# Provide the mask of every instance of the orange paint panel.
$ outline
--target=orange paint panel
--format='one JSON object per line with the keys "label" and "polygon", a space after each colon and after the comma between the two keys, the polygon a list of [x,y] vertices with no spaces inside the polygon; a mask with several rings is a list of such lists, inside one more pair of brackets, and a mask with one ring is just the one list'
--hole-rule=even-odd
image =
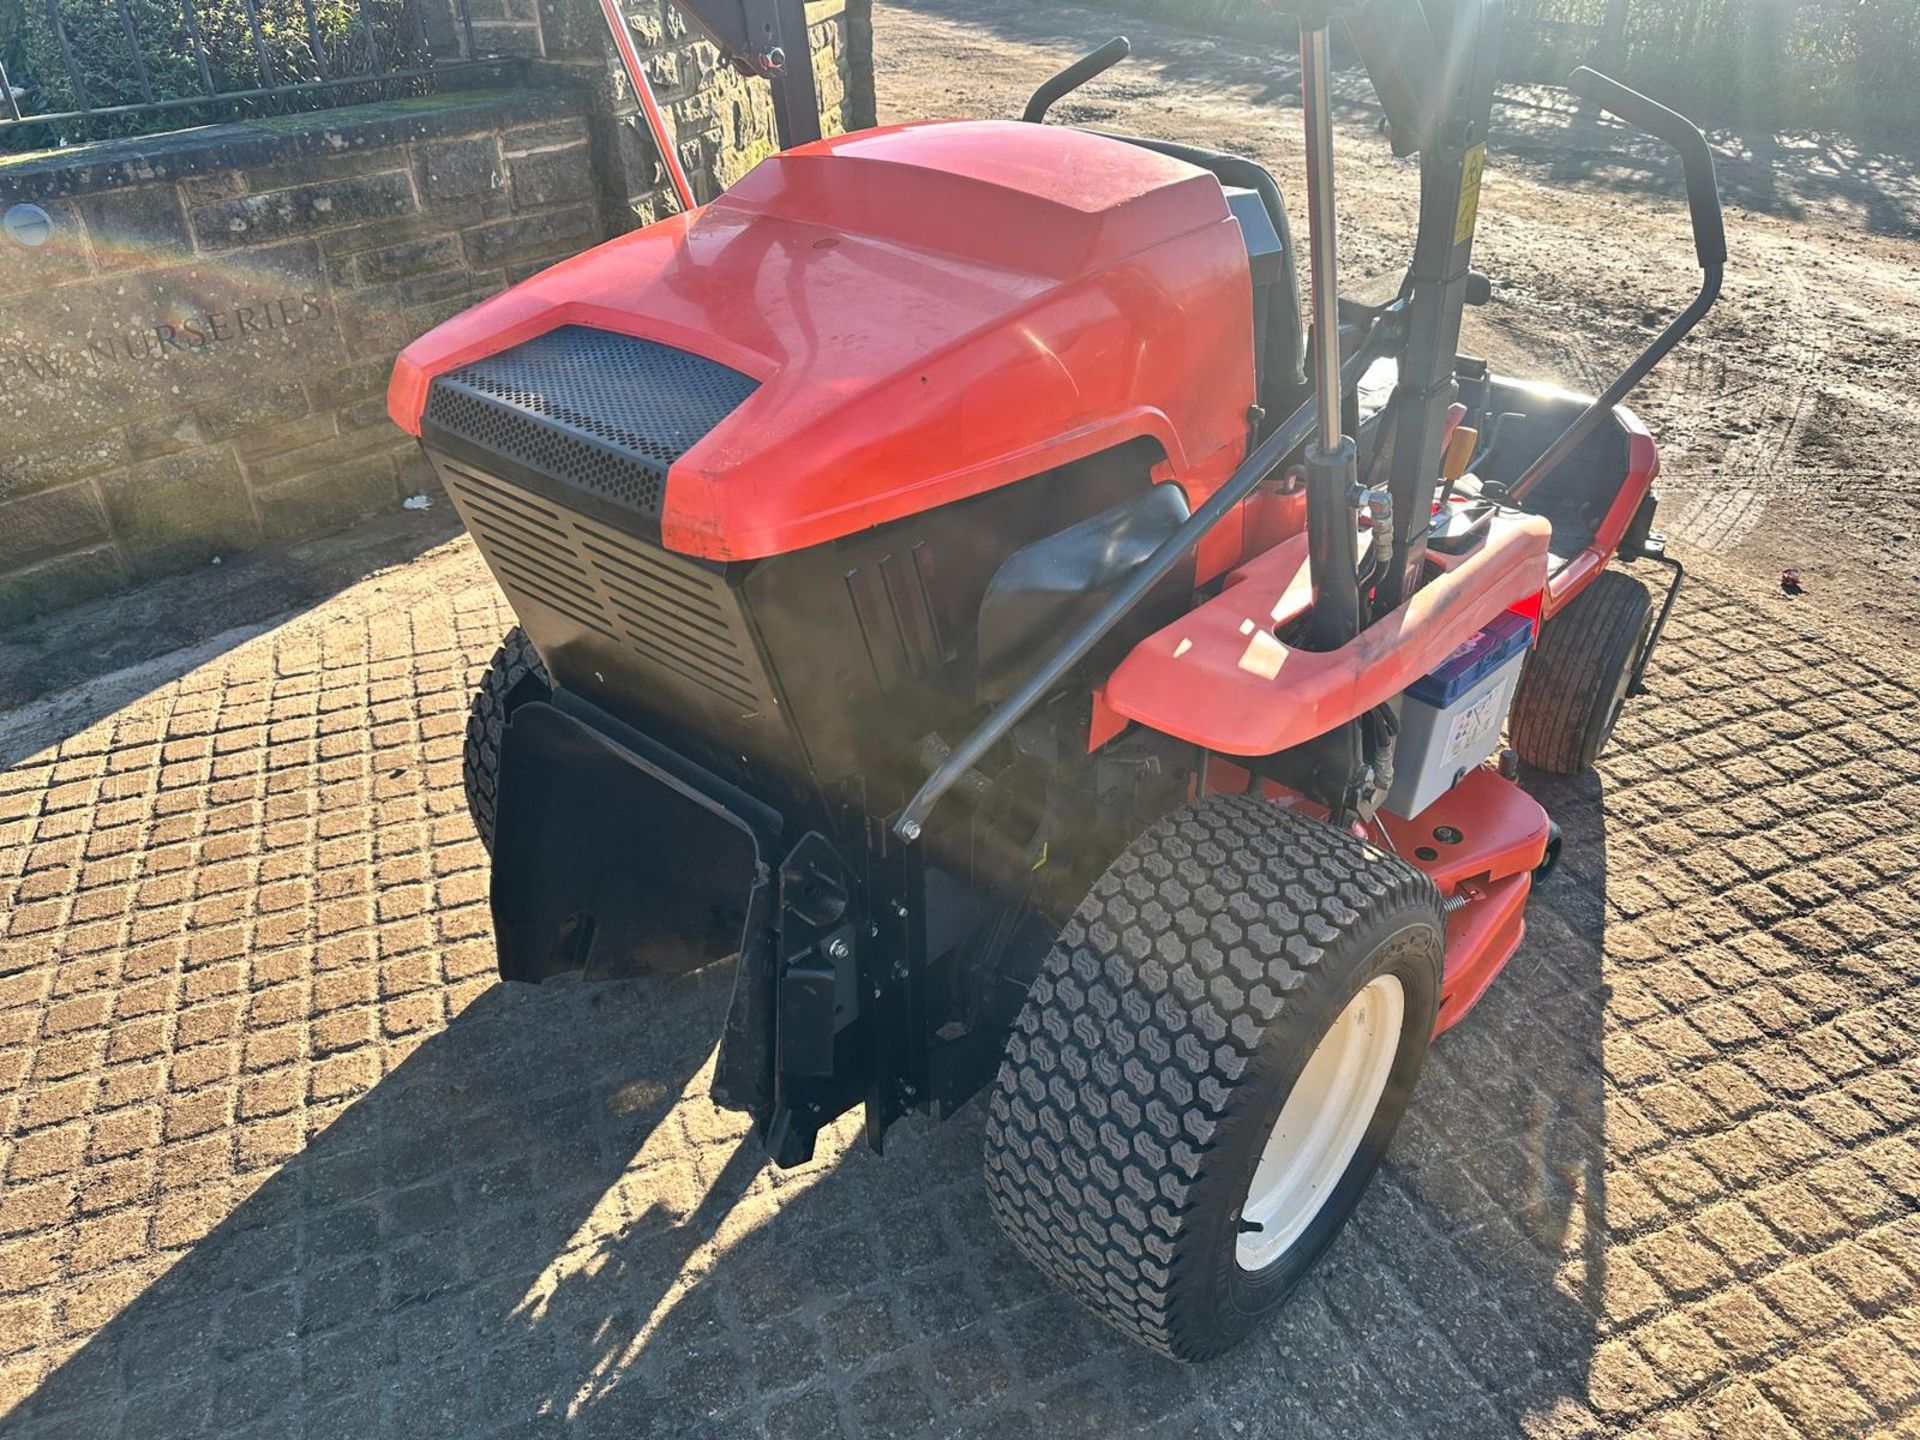
{"label": "orange paint panel", "polygon": [[1484,894],[1450,917],[1447,929],[1447,945],[1441,1004],[1435,1027],[1436,1036],[1458,1022],[1477,1002],[1512,957],[1525,933],[1524,912],[1531,887],[1531,874],[1519,874],[1487,887]]}
{"label": "orange paint panel", "polygon": [[[1244,243],[1217,181],[1208,172],[1136,146],[1068,128],[1003,122],[933,122],[838,136],[769,157],[711,205],[611,241],[529,279],[429,332],[401,354],[389,390],[389,412],[415,435],[433,377],[567,323],[648,338],[708,357],[759,380],[761,386],[672,466],[660,527],[667,548],[715,560],[753,559],[818,544],[991,489],[1139,437],[1153,441],[1166,458],[1155,477],[1179,482],[1197,506],[1241,460],[1253,390],[1250,277]],[[1215,543],[1222,568],[1239,555],[1237,532]]]}
{"label": "orange paint panel", "polygon": [[[1538,867],[1544,857],[1550,826],[1546,812],[1531,796],[1484,765],[1473,770],[1416,817],[1402,818],[1383,811],[1378,818],[1391,847],[1427,872],[1444,894],[1452,894],[1463,882],[1476,879],[1499,879]],[[1445,840],[1435,833],[1442,830],[1459,834],[1458,840]],[[1435,852],[1431,860],[1422,855],[1423,848]]]}
{"label": "orange paint panel", "polygon": [[1496,517],[1485,544],[1339,650],[1325,653],[1293,649],[1272,634],[1304,610],[1311,598],[1306,536],[1289,540],[1238,568],[1220,594],[1138,644],[1106,682],[1107,701],[1120,715],[1223,754],[1266,755],[1297,745],[1403,692],[1491,619],[1537,594],[1545,584],[1549,527],[1540,517],[1509,514]]}

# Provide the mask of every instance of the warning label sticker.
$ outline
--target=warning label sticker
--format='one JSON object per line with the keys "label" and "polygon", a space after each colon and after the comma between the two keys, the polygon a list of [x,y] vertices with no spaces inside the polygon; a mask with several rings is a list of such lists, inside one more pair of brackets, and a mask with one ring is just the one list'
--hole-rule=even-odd
{"label": "warning label sticker", "polygon": [[1452,721],[1444,748],[1444,762],[1450,766],[1467,755],[1483,740],[1490,729],[1497,728],[1501,715],[1495,708],[1501,697],[1502,687],[1497,686],[1462,710]]}
{"label": "warning label sticker", "polygon": [[1478,200],[1485,166],[1486,148],[1483,142],[1468,150],[1464,158],[1461,191],[1453,242],[1456,247],[1472,238],[1477,221]]}

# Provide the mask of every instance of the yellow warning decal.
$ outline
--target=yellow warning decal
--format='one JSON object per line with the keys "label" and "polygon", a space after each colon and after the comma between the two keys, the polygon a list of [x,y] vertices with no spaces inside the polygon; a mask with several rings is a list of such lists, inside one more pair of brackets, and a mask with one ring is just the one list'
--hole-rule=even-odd
{"label": "yellow warning decal", "polygon": [[1485,166],[1486,148],[1483,142],[1468,150],[1464,158],[1460,199],[1457,213],[1453,244],[1459,246],[1472,238],[1476,226],[1479,196]]}

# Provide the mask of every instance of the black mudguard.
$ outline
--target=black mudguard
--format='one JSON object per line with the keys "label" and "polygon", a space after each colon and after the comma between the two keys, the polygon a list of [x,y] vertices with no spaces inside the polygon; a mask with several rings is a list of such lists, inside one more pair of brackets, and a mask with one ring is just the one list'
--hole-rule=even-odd
{"label": "black mudguard", "polygon": [[692,767],[601,714],[591,724],[553,704],[537,702],[516,708],[504,739],[491,898],[502,978],[534,982],[571,972],[595,979],[682,972],[740,952],[755,921],[763,929],[771,900],[770,846],[777,841],[778,821],[769,810]]}
{"label": "black mudguard", "polygon": [[873,1067],[857,982],[864,913],[854,874],[823,835],[811,831],[789,844],[782,817],[755,798],[565,690],[515,709],[503,743],[491,899],[502,978],[535,983],[564,973],[606,979],[677,974],[739,956],[712,1089],[716,1102],[751,1113],[775,1163],[791,1166],[810,1158],[818,1128],[860,1100],[872,1083]]}

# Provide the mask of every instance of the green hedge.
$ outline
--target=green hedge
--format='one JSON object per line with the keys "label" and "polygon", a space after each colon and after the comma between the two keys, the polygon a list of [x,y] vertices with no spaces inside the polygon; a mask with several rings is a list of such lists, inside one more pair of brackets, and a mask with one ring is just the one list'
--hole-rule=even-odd
{"label": "green hedge", "polygon": [[[0,139],[0,148],[18,151],[113,135],[156,132],[238,115],[276,114],[385,97],[421,88],[419,84],[376,83],[380,74],[417,67],[424,59],[410,0],[365,0],[320,0],[284,0],[256,0],[258,34],[241,0],[125,0],[125,19],[117,0],[60,0],[61,23],[80,83],[76,88],[44,0],[0,0],[0,55],[15,86],[27,90],[26,114],[52,114],[84,108],[100,109],[142,103],[146,97],[126,28],[131,21],[154,100],[201,97],[209,87],[222,94],[266,87],[260,56],[275,87],[367,75],[369,84],[335,90],[212,102],[190,108],[23,127]],[[187,3],[199,32],[198,52],[187,18]]]}

